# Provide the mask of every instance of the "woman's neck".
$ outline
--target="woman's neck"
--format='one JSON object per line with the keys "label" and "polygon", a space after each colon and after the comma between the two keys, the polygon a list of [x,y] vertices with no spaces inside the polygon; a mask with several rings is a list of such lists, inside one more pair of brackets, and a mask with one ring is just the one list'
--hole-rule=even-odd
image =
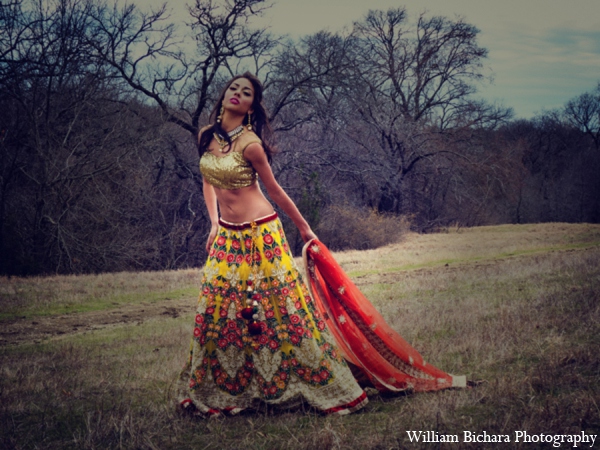
{"label": "woman's neck", "polygon": [[221,127],[224,131],[229,132],[243,124],[244,117],[237,116],[231,114],[226,111],[223,115],[221,122]]}

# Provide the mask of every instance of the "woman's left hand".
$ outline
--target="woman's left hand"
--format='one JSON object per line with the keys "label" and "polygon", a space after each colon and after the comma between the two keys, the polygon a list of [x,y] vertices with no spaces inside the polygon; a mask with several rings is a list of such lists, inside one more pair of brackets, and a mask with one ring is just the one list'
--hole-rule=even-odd
{"label": "woman's left hand", "polygon": [[318,239],[316,235],[312,230],[313,229],[308,228],[308,229],[304,231],[300,231],[301,236],[302,238],[305,243],[313,239]]}

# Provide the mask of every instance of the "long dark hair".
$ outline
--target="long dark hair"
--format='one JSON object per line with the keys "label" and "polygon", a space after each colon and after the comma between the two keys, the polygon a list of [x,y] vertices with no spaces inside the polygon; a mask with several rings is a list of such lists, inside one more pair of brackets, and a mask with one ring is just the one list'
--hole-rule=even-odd
{"label": "long dark hair", "polygon": [[224,97],[231,84],[237,79],[244,78],[250,81],[254,90],[254,97],[252,107],[251,121],[252,129],[256,135],[260,138],[268,159],[271,163],[272,154],[276,152],[271,143],[273,133],[270,126],[267,112],[263,104],[263,86],[260,80],[248,71],[232,78],[226,85],[222,91],[209,116],[210,126],[203,131],[198,144],[198,150],[200,158],[206,152],[215,132],[223,136],[229,141],[227,133],[222,129],[221,124],[216,121],[221,109]]}

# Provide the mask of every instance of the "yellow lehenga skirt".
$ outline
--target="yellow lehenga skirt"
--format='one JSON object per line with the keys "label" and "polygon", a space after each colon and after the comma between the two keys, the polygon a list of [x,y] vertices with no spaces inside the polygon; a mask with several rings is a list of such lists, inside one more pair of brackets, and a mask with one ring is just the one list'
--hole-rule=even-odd
{"label": "yellow lehenga skirt", "polygon": [[[233,224],[222,221],[204,269],[189,357],[180,377],[179,400],[184,406],[191,403],[203,414],[235,413],[248,408],[257,408],[264,404],[291,407],[303,402],[325,413],[345,414],[363,407],[368,401],[338,349],[324,319],[317,309],[291,255],[280,220],[274,214],[251,223]],[[243,318],[242,311],[253,304],[254,316],[250,320]],[[249,326],[252,322],[256,334],[250,334]]]}

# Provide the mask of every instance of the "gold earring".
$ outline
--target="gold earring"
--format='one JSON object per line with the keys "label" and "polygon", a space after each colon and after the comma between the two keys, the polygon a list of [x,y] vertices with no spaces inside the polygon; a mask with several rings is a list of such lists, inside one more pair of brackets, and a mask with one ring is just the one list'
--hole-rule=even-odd
{"label": "gold earring", "polygon": [[252,113],[248,112],[248,121],[247,128],[250,132],[252,129],[251,118],[251,114]]}
{"label": "gold earring", "polygon": [[223,114],[224,112],[224,107],[225,106],[221,105],[220,112],[216,119],[219,124],[221,123]]}

